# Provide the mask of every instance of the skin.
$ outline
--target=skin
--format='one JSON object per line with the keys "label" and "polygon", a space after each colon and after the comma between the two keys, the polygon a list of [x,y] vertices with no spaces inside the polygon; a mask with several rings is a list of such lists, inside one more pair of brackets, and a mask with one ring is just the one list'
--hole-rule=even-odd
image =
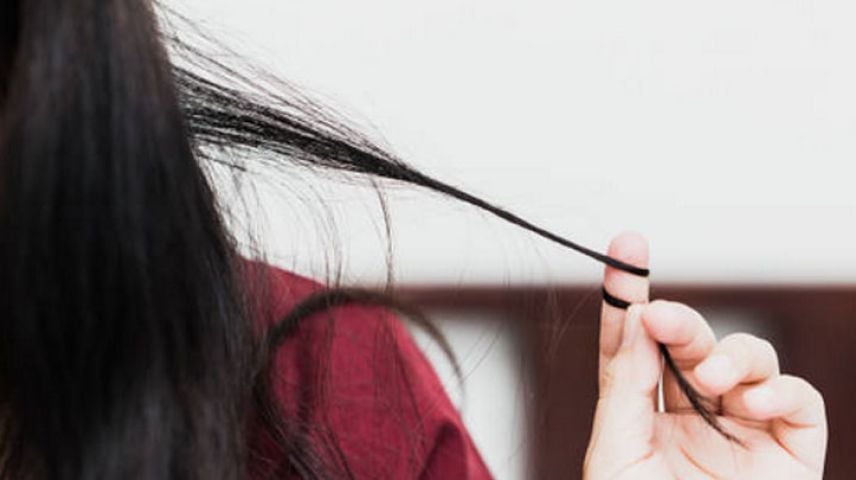
{"label": "skin", "polygon": [[[599,396],[583,473],[586,480],[677,479],[822,479],[827,440],[827,424],[822,395],[804,379],[780,373],[776,351],[769,342],[749,334],[734,334],[717,341],[707,321],[697,312],[684,304],[659,300],[648,302],[649,280],[607,267],[604,281],[609,292],[634,304],[626,311],[602,304],[599,364]],[[666,345],[677,364],[691,383],[717,407],[723,427],[740,440],[743,445],[725,439],[694,414],[668,372],[663,380],[664,411],[657,410],[657,389],[663,370],[657,342]],[[609,255],[636,265],[648,266],[648,248],[645,239],[637,234],[627,233],[615,238],[609,248]]]}

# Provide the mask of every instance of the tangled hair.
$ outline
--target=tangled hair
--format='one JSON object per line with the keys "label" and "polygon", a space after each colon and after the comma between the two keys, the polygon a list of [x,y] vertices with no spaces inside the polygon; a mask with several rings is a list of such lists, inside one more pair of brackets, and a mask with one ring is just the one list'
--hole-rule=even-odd
{"label": "tangled hair", "polygon": [[[206,169],[214,161],[240,173],[264,164],[280,169],[300,165],[416,185],[462,200],[544,237],[620,269],[636,273],[647,272],[578,245],[454,187],[419,172],[341,122],[328,110],[295,92],[242,89],[255,83],[220,63],[200,55],[161,28],[152,0],[9,0],[0,5],[0,393],[0,479],[236,479],[248,476],[248,424],[257,420],[281,448],[292,472],[307,478],[341,476],[341,469],[327,465],[293,438],[293,427],[277,408],[271,392],[268,368],[273,350],[296,322],[317,310],[348,302],[381,302],[380,297],[333,289],[300,305],[271,335],[260,335],[250,327],[258,302],[248,285],[255,284],[224,221]],[[700,397],[684,382],[691,399]]]}

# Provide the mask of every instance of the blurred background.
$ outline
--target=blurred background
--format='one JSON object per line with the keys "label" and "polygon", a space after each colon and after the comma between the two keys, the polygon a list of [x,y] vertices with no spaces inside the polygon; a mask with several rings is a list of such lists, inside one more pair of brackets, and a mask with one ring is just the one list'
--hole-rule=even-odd
{"label": "blurred background", "polygon": [[[856,176],[856,3],[840,0],[726,0],[715,2],[695,0],[434,0],[430,2],[376,0],[166,0],[166,4],[184,14],[226,45],[332,106],[417,167],[588,246],[604,250],[611,236],[627,228],[642,232],[651,240],[654,295],[689,302],[707,315],[720,335],[746,329],[776,342],[784,369],[809,378],[827,397],[831,429],[827,478],[848,478],[855,469],[856,401]],[[446,383],[494,474],[500,479],[574,477],[579,471],[594,404],[599,265],[458,203],[404,187],[386,188],[395,286],[413,301],[427,309],[450,338],[466,376],[462,392],[437,347],[416,333]],[[323,280],[338,274],[348,283],[380,286],[388,279],[386,229],[375,192],[336,181],[316,184],[289,197],[274,189],[259,188],[260,238],[274,263]]]}

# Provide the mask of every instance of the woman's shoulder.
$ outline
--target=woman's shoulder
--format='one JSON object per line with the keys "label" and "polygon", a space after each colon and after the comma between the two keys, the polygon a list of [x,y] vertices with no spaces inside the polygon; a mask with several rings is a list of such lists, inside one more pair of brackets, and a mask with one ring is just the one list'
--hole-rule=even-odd
{"label": "woman's shoulder", "polygon": [[[288,418],[299,423],[316,453],[337,462],[343,457],[354,478],[447,478],[478,479],[491,477],[460,418],[432,367],[413,340],[402,321],[387,309],[376,306],[350,304],[328,308],[303,318],[283,341],[274,359],[274,391]],[[255,264],[262,269],[268,284],[269,308],[263,326],[269,328],[288,315],[303,301],[325,289],[322,284],[292,272],[264,264]]]}

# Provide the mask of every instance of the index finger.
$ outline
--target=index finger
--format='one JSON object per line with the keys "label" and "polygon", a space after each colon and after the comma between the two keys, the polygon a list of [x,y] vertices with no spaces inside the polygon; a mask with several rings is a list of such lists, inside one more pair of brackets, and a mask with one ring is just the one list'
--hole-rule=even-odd
{"label": "index finger", "polygon": [[[630,303],[644,303],[648,301],[649,293],[649,279],[623,271],[607,265],[604,276],[604,289],[612,296]],[[601,310],[600,335],[600,341],[601,372],[605,363],[614,356],[620,344],[623,326],[627,310],[603,302]],[[610,244],[607,254],[611,257],[636,266],[644,268],[648,267],[649,258],[648,243],[642,235],[632,232],[625,232],[615,237]]]}

